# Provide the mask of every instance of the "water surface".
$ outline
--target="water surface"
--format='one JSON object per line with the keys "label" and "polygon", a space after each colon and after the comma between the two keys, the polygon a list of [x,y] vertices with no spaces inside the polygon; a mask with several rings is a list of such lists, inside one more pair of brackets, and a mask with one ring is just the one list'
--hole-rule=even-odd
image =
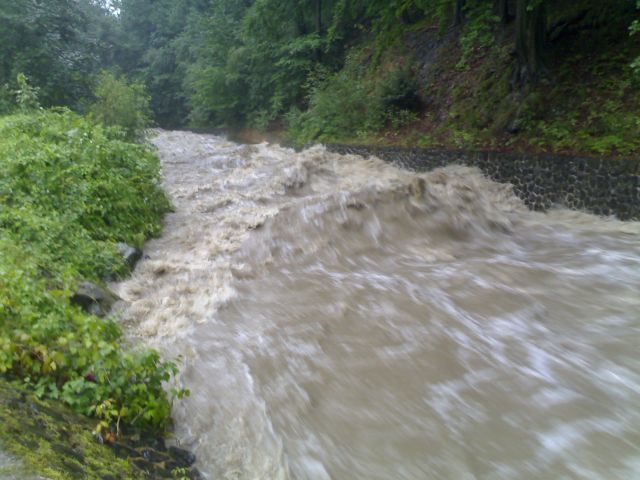
{"label": "water surface", "polygon": [[168,216],[164,236],[149,243],[134,276],[116,287],[124,300],[122,315],[133,339],[160,348],[166,357],[182,355],[180,384],[193,390],[192,397],[175,405],[176,441],[194,450],[207,478],[333,480],[373,479],[640,479],[640,225],[561,210],[543,214],[528,211],[506,186],[486,180],[477,169],[455,166],[417,175],[376,160],[332,154],[317,146],[301,153],[271,145],[241,146],[219,137],[163,131],[154,140],[162,157],[166,185],[177,210]]}

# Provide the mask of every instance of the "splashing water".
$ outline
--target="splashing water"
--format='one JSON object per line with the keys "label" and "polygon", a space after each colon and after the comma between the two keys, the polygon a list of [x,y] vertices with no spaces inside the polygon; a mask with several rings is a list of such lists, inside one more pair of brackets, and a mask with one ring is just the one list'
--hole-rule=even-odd
{"label": "splashing water", "polygon": [[166,357],[182,356],[180,384],[193,390],[191,397],[175,405],[176,440],[196,452],[200,469],[208,478],[237,479],[607,479],[640,479],[640,224],[560,210],[544,214],[527,211],[508,186],[487,181],[478,170],[456,166],[416,175],[378,160],[332,154],[317,146],[300,153],[271,145],[241,146],[217,137],[180,132],[160,132],[154,140],[163,161],[166,188],[174,200],[175,212],[167,216],[164,236],[146,244],[146,256],[131,278],[115,286],[123,301],[120,314],[133,341],[142,341],[161,350]]}

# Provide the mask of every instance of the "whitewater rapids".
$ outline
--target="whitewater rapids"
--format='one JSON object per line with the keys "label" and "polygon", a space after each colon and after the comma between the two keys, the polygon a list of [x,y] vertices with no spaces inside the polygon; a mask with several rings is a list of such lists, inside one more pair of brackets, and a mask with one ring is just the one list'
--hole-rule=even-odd
{"label": "whitewater rapids", "polygon": [[167,216],[163,237],[149,242],[133,277],[113,287],[123,299],[119,313],[131,341],[158,348],[166,359],[181,356],[178,384],[192,390],[192,396],[174,405],[175,441],[197,453],[199,469],[210,479],[302,480],[537,479],[640,479],[640,225],[563,210],[540,213],[528,211],[507,186],[489,181],[477,170],[456,165],[417,175],[375,159],[333,154],[318,146],[299,153],[273,145],[239,145],[217,136],[162,131],[153,139],[163,163],[164,183],[176,210]]}

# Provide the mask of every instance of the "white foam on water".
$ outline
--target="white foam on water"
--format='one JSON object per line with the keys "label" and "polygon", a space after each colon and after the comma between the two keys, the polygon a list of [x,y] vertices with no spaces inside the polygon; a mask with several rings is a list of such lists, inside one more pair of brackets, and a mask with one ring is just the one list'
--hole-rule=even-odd
{"label": "white foam on water", "polygon": [[145,256],[130,279],[114,286],[124,301],[119,312],[132,340],[159,348],[167,359],[182,355],[179,383],[192,390],[192,396],[175,404],[176,441],[196,452],[200,469],[208,478],[333,480],[376,479],[640,479],[640,224],[562,210],[545,213],[529,212],[507,186],[491,182],[475,169],[455,165],[423,174],[408,173],[378,159],[336,155],[318,146],[301,152],[270,145],[242,146],[219,137],[181,132],[160,132],[154,140],[163,162],[164,182],[176,208],[167,218],[163,236],[146,244]]}

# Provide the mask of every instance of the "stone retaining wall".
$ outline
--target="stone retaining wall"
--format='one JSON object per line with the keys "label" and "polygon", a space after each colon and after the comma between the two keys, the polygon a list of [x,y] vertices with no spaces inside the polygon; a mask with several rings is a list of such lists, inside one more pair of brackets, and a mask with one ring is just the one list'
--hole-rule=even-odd
{"label": "stone retaining wall", "polygon": [[602,215],[613,215],[622,220],[640,220],[640,160],[611,160],[548,155],[537,155],[481,151],[475,152],[438,151],[438,150],[327,144],[326,148],[331,152],[367,156],[373,155],[407,169],[418,171],[424,171],[452,164],[460,164],[478,167],[493,181],[513,184],[515,194],[531,208],[537,210],[545,210],[555,205]]}

